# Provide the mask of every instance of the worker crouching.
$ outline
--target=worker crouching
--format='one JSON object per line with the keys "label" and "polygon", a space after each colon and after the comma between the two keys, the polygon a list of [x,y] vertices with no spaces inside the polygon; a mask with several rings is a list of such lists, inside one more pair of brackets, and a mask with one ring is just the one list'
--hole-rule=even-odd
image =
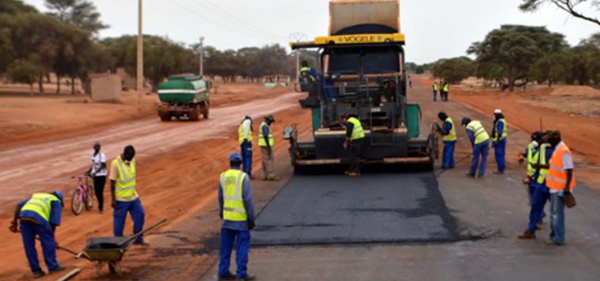
{"label": "worker crouching", "polygon": [[[255,226],[255,217],[252,194],[249,176],[239,169],[242,163],[242,158],[239,153],[235,152],[230,155],[230,169],[224,172],[220,175],[218,192],[219,208],[219,212],[220,216],[223,221],[221,229],[221,241],[219,271],[219,276],[218,280],[254,280],[255,278],[247,273],[248,256],[250,248],[250,232]],[[231,255],[234,244],[236,245],[236,263],[237,265],[236,276],[229,271]]]}
{"label": "worker crouching", "polygon": [[52,193],[34,193],[30,199],[23,201],[17,205],[11,225],[10,230],[15,233],[19,232],[17,225],[17,220],[20,220],[20,230],[22,237],[26,255],[31,270],[35,278],[43,277],[46,273],[40,268],[37,252],[35,245],[35,239],[38,235],[41,242],[44,259],[50,273],[61,271],[67,268],[59,265],[56,259],[56,252],[57,244],[55,240],[55,228],[61,224],[62,207],[64,206],[64,196],[59,190]]}
{"label": "worker crouching", "polygon": [[361,123],[356,114],[350,114],[347,119],[345,115],[341,115],[339,120],[341,124],[345,124],[346,130],[346,138],[343,144],[344,149],[348,150],[350,155],[349,164],[349,169],[345,173],[346,175],[355,177],[361,175],[360,170],[360,163],[364,144],[365,134]]}

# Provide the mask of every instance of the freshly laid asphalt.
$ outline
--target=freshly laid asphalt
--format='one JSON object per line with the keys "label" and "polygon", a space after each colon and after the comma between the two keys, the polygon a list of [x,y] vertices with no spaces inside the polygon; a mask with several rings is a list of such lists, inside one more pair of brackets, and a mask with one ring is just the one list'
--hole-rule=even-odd
{"label": "freshly laid asphalt", "polygon": [[450,215],[438,187],[437,180],[432,172],[413,174],[369,174],[359,178],[351,178],[339,175],[317,176],[295,176],[264,209],[257,220],[257,227],[253,233],[253,245],[258,246],[289,245],[308,245],[370,243],[441,242],[447,242],[461,240],[457,233],[455,219]]}

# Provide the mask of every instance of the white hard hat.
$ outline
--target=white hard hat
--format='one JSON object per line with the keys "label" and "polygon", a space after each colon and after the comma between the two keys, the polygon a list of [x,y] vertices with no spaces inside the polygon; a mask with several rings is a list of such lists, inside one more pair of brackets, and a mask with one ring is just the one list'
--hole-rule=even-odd
{"label": "white hard hat", "polygon": [[502,113],[501,109],[495,109],[494,112],[494,114],[502,114]]}

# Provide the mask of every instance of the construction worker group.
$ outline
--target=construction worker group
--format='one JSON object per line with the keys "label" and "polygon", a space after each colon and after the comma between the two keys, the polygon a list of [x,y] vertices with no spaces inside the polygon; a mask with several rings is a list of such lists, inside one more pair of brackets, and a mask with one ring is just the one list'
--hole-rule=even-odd
{"label": "construction worker group", "polygon": [[[35,238],[40,239],[44,259],[49,273],[59,272],[67,268],[58,264],[56,257],[56,251],[59,247],[55,237],[55,229],[61,225],[62,210],[64,206],[64,194],[58,190],[51,193],[35,193],[29,198],[17,204],[9,229],[13,232],[21,234],[27,259],[32,273],[36,279],[47,274],[40,266],[35,245]],[[113,209],[113,236],[122,237],[124,233],[124,227],[127,214],[129,213],[133,221],[133,234],[140,233],[144,227],[145,212],[137,192],[136,175],[135,149],[132,145],[128,145],[124,149],[122,154],[118,156],[112,161],[109,175],[111,190],[111,205]],[[107,174],[106,167],[106,156],[100,150],[101,146],[99,142],[93,144],[92,165],[85,174],[93,178],[95,192],[98,203],[99,212],[103,214],[104,188]],[[135,239],[134,244],[148,246],[141,235]]]}
{"label": "construction worker group", "polygon": [[[519,239],[534,239],[536,230],[541,229],[543,220],[545,216],[544,207],[546,202],[550,200],[550,237],[544,242],[549,245],[565,245],[565,206],[571,207],[576,204],[572,192],[576,182],[573,171],[574,167],[572,153],[568,147],[563,141],[559,131],[548,131],[546,132],[534,132],[531,136],[531,142],[523,152],[519,153],[519,163],[527,161],[527,175],[522,182],[527,186],[530,207],[529,222],[525,231],[518,236]],[[508,133],[507,123],[501,110],[497,108],[494,112],[494,120],[491,138],[480,121],[465,117],[460,122],[467,132],[472,149],[470,170],[465,174],[476,179],[485,176],[487,157],[489,153],[490,141],[493,148],[497,166],[496,174],[504,174],[506,169],[505,155]],[[442,126],[437,125],[436,129],[443,137],[444,144],[441,169],[451,169],[455,167],[454,150],[458,138],[453,120],[444,112],[439,112],[438,118],[444,122]]]}

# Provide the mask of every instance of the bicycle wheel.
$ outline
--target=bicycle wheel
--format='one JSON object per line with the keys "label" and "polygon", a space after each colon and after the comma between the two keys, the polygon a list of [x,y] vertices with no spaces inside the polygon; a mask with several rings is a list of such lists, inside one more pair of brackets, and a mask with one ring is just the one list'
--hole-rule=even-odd
{"label": "bicycle wheel", "polygon": [[87,211],[90,211],[92,209],[94,200],[94,192],[92,188],[88,185],[86,189],[87,191],[86,202],[85,207]]}
{"label": "bicycle wheel", "polygon": [[78,215],[82,213],[84,203],[83,205],[81,190],[78,188],[73,192],[71,200],[71,209],[74,215]]}

